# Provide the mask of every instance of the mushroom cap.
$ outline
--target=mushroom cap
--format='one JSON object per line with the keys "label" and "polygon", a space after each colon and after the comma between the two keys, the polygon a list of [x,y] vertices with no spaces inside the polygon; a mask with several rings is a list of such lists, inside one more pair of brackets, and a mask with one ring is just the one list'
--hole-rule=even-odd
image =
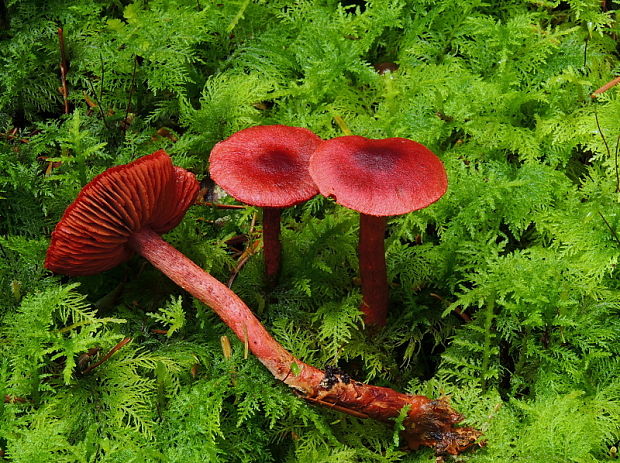
{"label": "mushroom cap", "polygon": [[95,274],[112,268],[129,258],[134,253],[127,245],[128,238],[147,226],[161,235],[175,227],[182,219],[188,208],[194,201],[200,187],[193,174],[181,168],[173,166],[170,157],[162,149],[127,164],[110,168],[96,177],[82,189],[75,201],[68,207],[52,234],[51,242],[46,254],[45,267],[54,272],[73,276]]}
{"label": "mushroom cap", "polygon": [[368,215],[377,216],[399,215],[423,208],[438,200],[447,191],[447,177],[445,169],[439,158],[423,145],[412,140],[401,138],[391,138],[376,140],[358,136],[343,136],[324,141],[316,150],[311,158],[309,171],[321,194],[334,198],[336,202],[344,206]]}
{"label": "mushroom cap", "polygon": [[210,159],[210,174],[213,180],[228,193],[236,199],[247,204],[262,207],[288,207],[305,201],[318,194],[318,190],[308,172],[308,164],[312,153],[322,140],[309,129],[279,125],[250,127],[237,132],[225,140],[216,144],[211,152]]}

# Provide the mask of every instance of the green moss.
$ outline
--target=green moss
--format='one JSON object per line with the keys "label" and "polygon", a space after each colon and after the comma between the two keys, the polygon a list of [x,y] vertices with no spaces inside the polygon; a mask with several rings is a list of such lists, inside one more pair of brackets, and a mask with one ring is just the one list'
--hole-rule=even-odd
{"label": "green moss", "polygon": [[[0,448],[9,462],[111,462],[116,461],[435,462],[431,451],[402,452],[397,433],[384,424],[365,422],[306,404],[277,382],[234,340],[232,358],[223,357],[219,336],[232,334],[212,313],[138,258],[102,275],[70,279],[49,274],[42,265],[50,231],[84,183],[107,168],[165,147],[179,164],[205,179],[210,148],[228,135],[251,125],[277,123],[308,127],[324,138],[342,135],[338,117],[357,135],[408,137],[426,144],[441,157],[449,174],[449,192],[430,208],[390,219],[386,244],[391,291],[389,325],[372,336],[361,327],[356,253],[358,216],[320,196],[283,213],[283,277],[273,292],[264,291],[260,248],[241,269],[232,286],[287,349],[316,366],[337,364],[354,377],[412,393],[450,396],[454,406],[486,434],[487,446],[458,458],[470,462],[599,462],[615,460],[620,433],[620,288],[618,277],[620,214],[618,163],[620,104],[617,86],[594,99],[589,94],[619,74],[617,2],[592,0],[546,1],[500,0],[239,1],[168,0],[116,1],[0,0],[0,394],[26,400],[0,404]],[[196,205],[166,239],[223,282],[229,279],[246,244],[233,248],[226,242],[242,234],[257,239],[256,209],[229,210]],[[62,26],[68,57],[69,114],[64,114],[59,69],[58,26]],[[82,373],[125,337],[133,339],[101,365]],[[375,65],[396,63],[395,71],[380,74]]]}

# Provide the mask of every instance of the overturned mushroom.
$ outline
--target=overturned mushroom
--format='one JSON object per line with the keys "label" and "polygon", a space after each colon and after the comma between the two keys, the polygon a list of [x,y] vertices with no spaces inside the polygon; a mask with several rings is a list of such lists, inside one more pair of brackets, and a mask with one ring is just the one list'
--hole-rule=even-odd
{"label": "overturned mushroom", "polygon": [[313,154],[310,163],[310,173],[321,194],[334,198],[336,202],[360,213],[359,263],[363,299],[362,308],[365,324],[383,326],[387,320],[388,295],[384,240],[387,216],[400,215],[426,207],[440,198],[447,190],[447,176],[442,163],[428,148],[416,142],[402,138],[375,140],[359,136],[342,136],[323,142]]}
{"label": "overturned mushroom", "polygon": [[240,131],[215,145],[210,155],[210,174],[214,181],[238,201],[263,208],[263,234],[265,269],[267,284],[273,286],[277,280],[280,267],[281,246],[280,239],[280,220],[282,209],[304,202],[316,195],[318,191],[308,172],[308,165],[311,153],[322,140],[308,129],[281,125],[251,127]]}
{"label": "overturned mushroom", "polygon": [[142,255],[178,285],[212,308],[269,371],[278,379],[293,388],[305,399],[359,417],[388,421],[398,416],[401,409],[408,405],[404,436],[411,449],[429,445],[439,453],[457,454],[472,445],[480,434],[474,429],[454,426],[463,418],[451,409],[444,400],[432,400],[423,396],[411,396],[386,388],[360,383],[335,370],[326,373],[300,361],[282,347],[267,331],[246,305],[228,288],[167,243],[159,236],[178,224],[197,194],[198,184],[191,173],[173,166],[169,157],[162,150],[125,165],[109,169],[90,182],[68,208],[53,232],[45,263],[46,267],[54,272],[72,275],[89,275],[111,268],[135,253]]}

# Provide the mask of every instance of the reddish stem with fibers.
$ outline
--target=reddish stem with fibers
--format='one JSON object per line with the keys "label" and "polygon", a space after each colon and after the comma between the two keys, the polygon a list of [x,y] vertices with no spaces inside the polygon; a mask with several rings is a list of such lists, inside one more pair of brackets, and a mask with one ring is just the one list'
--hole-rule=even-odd
{"label": "reddish stem with fibers", "polygon": [[86,375],[99,366],[107,361],[112,355],[123,347],[127,344],[133,340],[127,337],[122,340],[116,345],[105,355],[100,360],[93,364],[89,366],[81,372],[82,375]]}
{"label": "reddish stem with fibers", "polygon": [[410,448],[415,449],[422,445],[432,447],[439,453],[457,454],[472,445],[480,433],[473,429],[454,426],[463,418],[451,409],[444,400],[432,400],[423,396],[411,396],[386,388],[361,383],[342,376],[335,381],[325,381],[326,373],[302,362],[287,351],[272,337],[243,301],[232,291],[167,243],[155,231],[145,228],[133,235],[129,240],[129,246],[148,260],[178,285],[212,308],[269,371],[278,379],[294,389],[307,400],[331,407],[355,416],[385,421],[395,418],[404,406],[410,407],[404,423],[405,428],[404,435]]}
{"label": "reddish stem with fibers", "polygon": [[279,274],[281,255],[280,228],[282,208],[268,207],[263,207],[263,234],[265,271],[267,284],[270,288],[276,285]]}
{"label": "reddish stem with fibers", "polygon": [[360,219],[359,244],[359,264],[363,298],[361,310],[364,314],[364,321],[366,325],[382,326],[386,323],[389,295],[388,290],[384,240],[387,218],[361,214]]}

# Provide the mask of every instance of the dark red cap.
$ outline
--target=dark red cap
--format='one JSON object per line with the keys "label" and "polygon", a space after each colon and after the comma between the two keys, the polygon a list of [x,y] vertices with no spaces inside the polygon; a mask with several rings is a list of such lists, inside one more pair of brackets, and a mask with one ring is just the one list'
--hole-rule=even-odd
{"label": "dark red cap", "polygon": [[182,219],[188,208],[194,201],[200,187],[193,174],[181,168],[173,166],[170,158],[163,149],[127,164],[111,168],[96,177],[84,187],[76,199],[67,209],[52,234],[51,242],[46,255],[45,267],[57,273],[72,275],[92,275],[112,268],[132,256],[132,252],[126,245],[128,238],[134,233],[147,226],[161,235],[175,227]]}
{"label": "dark red cap", "polygon": [[447,190],[447,176],[442,162],[427,148],[419,143],[403,138],[393,138],[374,140],[359,136],[342,136],[323,142],[315,151],[310,162],[310,174],[322,194],[334,198],[339,204],[368,215],[379,216],[399,215],[423,208],[438,200]]}
{"label": "dark red cap", "polygon": [[322,140],[308,129],[281,125],[255,126],[240,131],[214,146],[210,156],[210,174],[213,180],[232,196],[241,202],[260,207],[288,207],[306,201],[317,194],[318,190],[308,172],[308,165],[311,154]]}

